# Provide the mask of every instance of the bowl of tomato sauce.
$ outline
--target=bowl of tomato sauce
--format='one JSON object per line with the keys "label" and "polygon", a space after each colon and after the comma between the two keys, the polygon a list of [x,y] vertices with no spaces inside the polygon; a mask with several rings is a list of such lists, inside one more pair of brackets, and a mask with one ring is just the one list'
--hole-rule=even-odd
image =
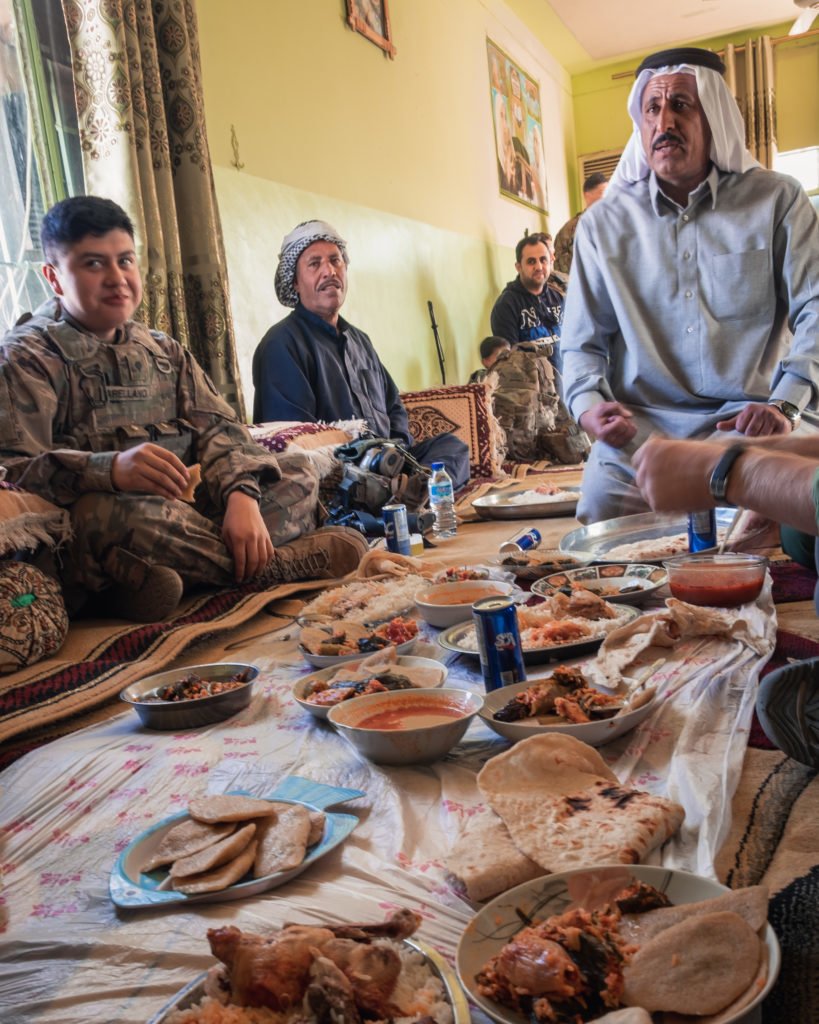
{"label": "bowl of tomato sauce", "polygon": [[765,578],[768,562],[764,556],[729,553],[693,554],[681,555],[667,560],[663,563],[668,572],[668,585],[672,595],[678,599],[694,605],[728,608],[752,602],[760,595]]}

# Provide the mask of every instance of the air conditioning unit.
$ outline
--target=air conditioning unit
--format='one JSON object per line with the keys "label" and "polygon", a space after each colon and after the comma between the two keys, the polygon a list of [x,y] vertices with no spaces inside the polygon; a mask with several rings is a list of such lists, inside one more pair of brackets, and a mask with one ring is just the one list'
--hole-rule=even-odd
{"label": "air conditioning unit", "polygon": [[618,163],[623,149],[603,151],[578,156],[579,182],[581,187],[588,176],[594,173],[603,173],[607,179],[610,179]]}

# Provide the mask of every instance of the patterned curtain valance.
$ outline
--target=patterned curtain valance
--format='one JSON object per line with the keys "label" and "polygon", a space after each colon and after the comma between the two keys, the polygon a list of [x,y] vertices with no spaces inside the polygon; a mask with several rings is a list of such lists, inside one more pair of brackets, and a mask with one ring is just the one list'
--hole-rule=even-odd
{"label": "patterned curtain valance", "polygon": [[205,126],[196,17],[192,0],[62,0],[70,43],[87,193],[112,198],[125,208],[134,221],[146,292],[139,316],[153,328],[167,332],[190,349],[243,420],[244,412],[229,302],[227,270]]}

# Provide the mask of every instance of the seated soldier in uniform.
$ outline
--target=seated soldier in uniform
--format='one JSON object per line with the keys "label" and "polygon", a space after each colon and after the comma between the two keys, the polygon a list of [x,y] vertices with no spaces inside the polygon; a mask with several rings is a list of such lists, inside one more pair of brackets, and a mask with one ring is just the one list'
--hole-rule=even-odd
{"label": "seated soldier in uniform", "polygon": [[475,371],[469,376],[469,383],[477,383],[482,382],[500,357],[511,349],[511,344],[507,339],[494,336],[488,336],[481,341],[479,348],[479,352],[482,368]]}
{"label": "seated soldier in uniform", "polygon": [[[270,583],[305,578],[336,578],[354,569],[368,546],[356,531],[335,527],[314,531],[318,477],[304,454],[273,456],[257,445],[193,357],[178,342],[131,319],[142,299],[142,283],[134,249],[134,228],[127,214],[110,200],[85,195],[58,202],[44,217],[40,236],[47,263],[43,271],[56,295],[6,334],[0,345],[0,464],[7,469],[7,480],[70,510],[73,536],[60,569],[70,605],[91,592],[105,591],[106,611],[134,621],[161,621],[175,610],[186,586],[222,586],[259,577]],[[182,500],[194,463],[202,468],[192,505]]]}

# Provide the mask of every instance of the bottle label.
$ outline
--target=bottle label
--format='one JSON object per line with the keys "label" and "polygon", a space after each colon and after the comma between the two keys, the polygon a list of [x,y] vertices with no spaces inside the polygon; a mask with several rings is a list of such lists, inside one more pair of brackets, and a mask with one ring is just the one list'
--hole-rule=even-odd
{"label": "bottle label", "polygon": [[447,482],[441,482],[439,483],[430,483],[429,488],[429,495],[431,504],[436,504],[447,501],[452,501],[454,493],[451,483]]}

